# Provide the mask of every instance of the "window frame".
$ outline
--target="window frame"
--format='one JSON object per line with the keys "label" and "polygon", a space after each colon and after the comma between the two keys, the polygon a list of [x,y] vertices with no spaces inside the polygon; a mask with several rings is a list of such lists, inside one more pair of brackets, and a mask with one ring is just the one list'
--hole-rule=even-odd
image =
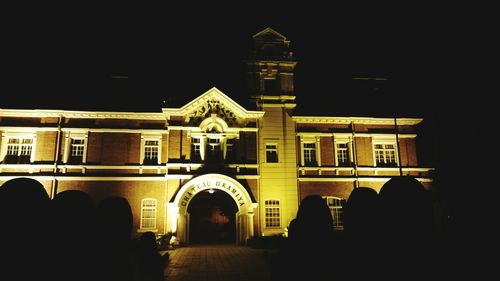
{"label": "window frame", "polygon": [[[266,142],[265,145],[265,163],[279,163],[279,153],[278,148],[279,150],[278,143],[274,142]],[[271,152],[275,152],[275,161],[268,161],[271,159],[268,157],[268,153],[273,153]],[[273,146],[276,148],[268,148],[268,146]],[[272,158],[271,160],[273,160]]]}
{"label": "window frame", "polygon": [[[377,141],[373,141],[373,147],[372,145],[373,153],[373,161],[375,167],[399,167],[397,142],[396,141],[386,140],[375,140]],[[384,162],[381,166],[377,160],[377,153],[378,151],[382,151],[382,155],[384,160]],[[393,156],[394,160],[394,162],[387,162],[388,156],[388,151],[392,151],[394,152]],[[393,146],[392,150],[385,147],[387,145],[391,145]],[[382,149],[377,149],[376,146],[378,145],[382,145]]]}
{"label": "window frame", "polygon": [[[158,204],[157,199],[153,198],[143,198],[141,201],[140,225],[140,230],[148,231],[157,230],[157,223],[158,215],[157,217]],[[145,210],[155,210],[151,213],[154,214],[154,218],[145,218]],[[144,225],[146,220],[150,220],[154,223],[152,223],[153,227],[145,227]],[[154,202],[154,207],[146,206],[145,207],[145,202],[149,200]]]}
{"label": "window frame", "polygon": [[[334,142],[335,154],[335,160],[336,166],[341,167],[347,167],[351,166],[353,162],[352,159],[352,155],[351,142],[349,141],[336,141]],[[346,162],[340,162],[339,156],[341,155],[340,151],[345,151],[345,155],[347,160]],[[347,147],[343,148],[339,148],[339,145],[344,145]],[[341,163],[345,163],[342,166]]]}
{"label": "window frame", "polygon": [[[30,164],[35,162],[36,146],[36,133],[28,133],[24,132],[20,133],[14,132],[4,132],[2,135],[2,139],[0,151],[0,158],[3,164],[13,164],[11,165],[22,164],[20,165]],[[9,149],[9,145],[14,145],[8,142],[12,139],[18,139],[20,143],[16,143],[15,146],[18,147],[16,155],[7,154]],[[25,147],[30,147],[29,161],[24,164],[21,157]],[[9,163],[9,156],[16,156],[16,160],[15,163]],[[31,143],[23,143],[23,140],[31,140]]]}
{"label": "window frame", "polygon": [[[201,161],[203,160],[202,153],[202,141],[201,137],[192,137],[191,140],[191,160]],[[198,154],[193,153],[198,150]],[[197,142],[193,141],[196,140],[197,140]],[[195,149],[196,147],[197,149],[197,150]],[[196,159],[194,158],[195,156],[196,158]]]}
{"label": "window frame", "polygon": [[[70,140],[69,149],[68,154],[69,152],[69,156],[68,162],[77,164],[81,163],[85,163],[84,158],[85,153],[86,155],[86,139],[83,137],[72,137],[68,140]],[[74,151],[79,152],[80,150],[74,150],[74,148],[81,148],[81,154],[82,155],[73,155]],[[75,141],[82,141],[82,143],[80,144],[76,144],[72,143]],[[77,159],[78,156],[82,159],[80,161],[76,161],[73,159]]]}
{"label": "window frame", "polygon": [[223,159],[224,138],[221,134],[217,133],[209,133],[211,134],[207,134],[207,136],[205,144],[206,148],[205,149],[205,156],[204,158],[208,161],[219,161]]}
{"label": "window frame", "polygon": [[[62,161],[65,164],[85,164],[87,159],[88,143],[88,132],[76,131],[78,132],[66,131],[65,136],[64,149]],[[83,140],[83,150],[82,155],[81,162],[70,161],[72,160],[72,146],[73,140],[81,140],[79,139]]]}
{"label": "window frame", "polygon": [[224,160],[230,162],[234,162],[236,158],[236,149],[235,151],[236,145],[236,139],[234,138],[226,138],[225,143],[225,150],[224,148],[225,153]]}
{"label": "window frame", "polygon": [[[343,210],[345,204],[345,200],[339,197],[333,196],[323,196],[328,207],[330,211],[330,213],[332,217],[333,226],[334,230],[342,230],[344,229]],[[329,204],[329,200],[335,200],[332,202],[338,202],[338,205],[334,204]]]}
{"label": "window frame", "polygon": [[[303,166],[313,167],[317,167],[318,165],[318,160],[317,153],[318,155],[317,142],[315,141],[306,141],[302,142],[302,148]],[[307,155],[314,161],[307,161],[307,159],[306,155]],[[315,147],[306,147],[306,145],[312,145]]]}
{"label": "window frame", "polygon": [[[281,204],[280,200],[276,199],[268,199],[264,201],[264,227],[267,229],[277,229],[281,228],[282,224],[281,219]],[[274,225],[273,222],[276,222],[276,216],[277,218],[277,224],[279,225]],[[272,203],[276,203],[277,201],[277,204],[270,204]],[[277,212],[273,212],[272,210],[276,211],[277,209]],[[267,211],[269,210],[270,212]]]}
{"label": "window frame", "polygon": [[[162,136],[160,135],[142,135],[141,138],[141,142],[140,161],[140,165],[161,165],[162,161]],[[146,147],[155,147],[147,144],[148,141],[156,141],[157,143],[157,160],[156,162],[152,161],[150,162],[146,161]],[[150,158],[153,159],[155,158]]]}

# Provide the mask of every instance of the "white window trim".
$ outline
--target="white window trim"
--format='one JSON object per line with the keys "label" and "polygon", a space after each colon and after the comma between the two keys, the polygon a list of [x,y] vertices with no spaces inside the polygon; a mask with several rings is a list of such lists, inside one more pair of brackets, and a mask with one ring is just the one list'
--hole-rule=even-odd
{"label": "white window trim", "polygon": [[315,150],[317,166],[321,168],[321,148],[320,137],[310,138],[312,137],[301,137],[300,140],[300,151],[301,155],[300,160],[300,164],[301,166],[305,166],[304,144],[309,143],[315,143]]}
{"label": "white window trim", "polygon": [[[277,199],[266,199],[268,200],[264,200],[264,217],[263,215],[264,223],[264,228],[267,229],[280,229],[282,226],[282,215],[281,200]],[[269,205],[269,208],[278,208],[279,216],[279,226],[272,226],[268,227],[266,224],[266,220],[267,216],[266,210],[268,207],[267,202],[270,201],[277,201],[278,203],[278,205]]]}
{"label": "white window trim", "polygon": [[[263,163],[272,164],[276,164],[280,163],[280,161],[279,146],[277,142],[265,142],[264,147],[264,156],[265,162]],[[272,145],[276,146],[276,150],[277,160],[279,161],[275,162],[268,162],[267,155],[267,147],[268,145]]]}
{"label": "white window trim", "polygon": [[399,148],[396,140],[395,137],[393,138],[386,138],[382,139],[374,138],[372,140],[372,146],[373,156],[372,154],[373,159],[374,167],[377,167],[376,154],[375,149],[375,145],[378,144],[384,145],[386,144],[390,144],[394,145],[395,157],[396,168],[397,167],[399,167],[399,157],[398,152],[399,154]]}
{"label": "white window trim", "polygon": [[348,154],[349,159],[348,159],[351,164],[355,161],[352,160],[354,159],[353,150],[352,139],[349,137],[342,137],[334,136],[334,149],[335,165],[339,167],[337,143],[338,144],[347,144]]}
{"label": "white window trim", "polygon": [[[141,201],[140,223],[140,230],[147,231],[157,230],[157,225],[158,215],[157,217],[158,209],[158,200],[154,198],[143,198]],[[143,205],[145,200],[154,200],[155,204],[154,211],[155,209],[155,216],[154,223],[154,227],[150,228],[143,228],[143,213],[144,209]]]}
{"label": "white window trim", "polygon": [[308,144],[314,144],[314,150],[316,165],[318,164],[317,153],[317,146],[316,142],[303,142],[301,143],[302,147],[302,156],[304,164],[305,166],[305,151],[308,150],[312,150],[312,148],[307,148],[306,150],[305,145]]}
{"label": "white window trim", "polygon": [[145,149],[145,143],[150,140],[153,141],[158,141],[158,154],[157,163],[159,166],[162,162],[162,135],[148,135],[142,134],[144,135],[141,135],[140,157],[139,161],[140,165],[144,165]]}
{"label": "white window trim", "polygon": [[30,157],[30,161],[31,163],[35,162],[36,148],[36,142],[37,138],[36,136],[36,132],[6,132],[2,133],[2,141],[0,151],[0,158],[3,162],[7,153],[8,141],[8,139],[15,139],[13,138],[22,139],[20,138],[28,139],[32,139],[32,148]]}
{"label": "white window trim", "polygon": [[[233,155],[235,155],[235,148],[236,142],[235,138],[227,138],[227,137],[223,139],[223,159],[226,160],[228,149],[227,151],[228,146],[231,146],[232,148]],[[232,142],[228,140],[230,140],[235,140]],[[278,159],[279,161],[279,158]]]}
{"label": "white window trim", "polygon": [[64,152],[63,157],[63,164],[67,164],[69,160],[71,152],[71,145],[72,139],[83,139],[84,141],[84,148],[82,160],[82,164],[86,163],[87,156],[88,142],[88,132],[76,132],[66,131],[65,134]]}
{"label": "white window trim", "polygon": [[[204,150],[203,146],[205,142],[203,137],[199,136],[192,136],[191,139],[191,150],[193,150],[193,146],[195,145],[199,146],[199,150],[200,158],[203,162],[204,158]],[[199,142],[194,144],[193,139],[195,139],[199,140]],[[193,156],[194,155],[191,155],[191,159]]]}

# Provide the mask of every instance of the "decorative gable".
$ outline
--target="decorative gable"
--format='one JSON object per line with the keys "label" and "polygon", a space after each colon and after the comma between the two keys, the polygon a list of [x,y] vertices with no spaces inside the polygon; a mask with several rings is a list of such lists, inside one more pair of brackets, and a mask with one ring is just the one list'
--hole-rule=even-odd
{"label": "decorative gable", "polygon": [[223,103],[220,102],[215,96],[210,99],[206,100],[204,104],[200,105],[185,117],[192,119],[190,123],[199,124],[204,120],[214,115],[222,119],[230,126],[235,126],[239,123],[237,117],[233,111]]}
{"label": "decorative gable", "polygon": [[250,119],[258,118],[263,116],[264,112],[260,111],[249,111],[245,109],[233,100],[214,87],[189,103],[178,109],[172,108],[164,108],[163,111],[169,120],[171,116],[182,116],[185,124],[193,126],[199,126],[206,118],[221,118],[229,127],[242,126]]}

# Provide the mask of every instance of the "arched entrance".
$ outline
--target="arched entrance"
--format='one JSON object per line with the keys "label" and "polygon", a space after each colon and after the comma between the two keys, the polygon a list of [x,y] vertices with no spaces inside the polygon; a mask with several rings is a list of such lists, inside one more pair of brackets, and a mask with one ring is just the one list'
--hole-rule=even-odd
{"label": "arched entrance", "polygon": [[[218,196],[221,203],[226,201],[225,205],[236,206],[236,210],[230,208],[234,213],[234,241],[241,243],[246,243],[247,239],[253,236],[253,221],[254,209],[257,208],[257,203],[252,201],[251,197],[245,188],[236,180],[230,177],[220,174],[207,174],[195,178],[186,183],[178,192],[168,206],[168,210],[170,218],[170,230],[175,236],[180,243],[190,243],[190,231],[195,231],[197,226],[192,229],[189,224],[201,219],[199,216],[191,222],[191,217],[194,213],[198,212],[197,208],[200,208],[200,202],[206,201],[210,191],[226,194]],[[227,200],[232,200],[232,204],[227,204]],[[192,237],[196,238],[200,235],[196,234]],[[212,208],[217,207],[213,204]]]}
{"label": "arched entrance", "polygon": [[228,193],[214,189],[209,189],[197,193],[191,201],[188,207],[189,219],[189,239],[190,243],[207,244],[232,243],[236,243],[236,228],[235,215],[238,211],[237,205]]}

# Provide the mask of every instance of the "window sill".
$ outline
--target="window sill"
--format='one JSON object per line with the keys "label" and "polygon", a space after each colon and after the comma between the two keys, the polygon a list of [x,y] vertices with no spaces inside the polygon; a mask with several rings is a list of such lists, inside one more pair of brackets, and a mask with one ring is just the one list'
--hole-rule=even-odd
{"label": "window sill", "polygon": [[150,229],[142,228],[137,230],[138,233],[151,232],[156,232],[154,233],[158,232],[158,229],[154,228],[156,229]]}

